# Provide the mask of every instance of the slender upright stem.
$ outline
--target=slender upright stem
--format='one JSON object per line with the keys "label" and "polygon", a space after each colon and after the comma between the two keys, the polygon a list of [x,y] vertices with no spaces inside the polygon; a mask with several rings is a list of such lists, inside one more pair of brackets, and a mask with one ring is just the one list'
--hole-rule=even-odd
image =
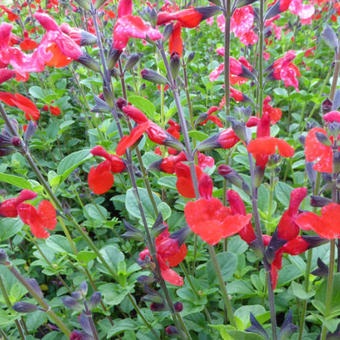
{"label": "slender upright stem", "polygon": [[192,104],[191,100],[190,95],[188,84],[187,69],[186,64],[184,60],[184,58],[182,58],[182,63],[184,79],[185,91],[190,116],[191,130],[194,130],[194,118]]}
{"label": "slender upright stem", "polygon": [[228,295],[226,285],[222,276],[221,270],[217,260],[215,251],[213,246],[209,245],[208,247],[211,259],[217,276],[225,307],[226,307],[227,313],[227,318],[234,327],[237,328],[237,325],[234,316],[231,303]]}
{"label": "slender upright stem", "polygon": [[231,13],[231,0],[224,0],[224,16],[225,20],[224,39],[224,82],[225,88],[224,86],[225,96],[225,109],[226,117],[230,115],[230,35]]}
{"label": "slender upright stem", "polygon": [[259,64],[258,73],[259,89],[258,104],[260,117],[262,117],[263,111],[263,66],[264,38],[264,4],[265,6],[264,0],[260,0],[259,22],[259,52],[258,50],[259,58]]}
{"label": "slender upright stem", "polygon": [[9,261],[8,261],[4,263],[4,264],[18,280],[28,291],[36,301],[45,311],[53,322],[58,326],[61,332],[62,332],[68,337],[70,336],[71,332],[67,326],[64,323],[44,300],[40,296],[29,283],[17,270]]}
{"label": "slender upright stem", "polygon": [[[12,308],[12,306],[9,298],[7,292],[5,285],[2,279],[1,274],[0,276],[0,289],[3,296],[6,304],[8,308]],[[19,321],[17,320],[15,320],[15,323],[19,333],[22,340],[24,340],[26,339],[24,333],[24,332]]]}
{"label": "slender upright stem", "polygon": [[[332,102],[334,99],[335,93],[337,88],[337,84],[339,76],[340,68],[340,48],[336,55],[335,60],[335,66],[334,70],[332,83],[331,87],[330,98]],[[340,44],[340,39],[339,42]]]}

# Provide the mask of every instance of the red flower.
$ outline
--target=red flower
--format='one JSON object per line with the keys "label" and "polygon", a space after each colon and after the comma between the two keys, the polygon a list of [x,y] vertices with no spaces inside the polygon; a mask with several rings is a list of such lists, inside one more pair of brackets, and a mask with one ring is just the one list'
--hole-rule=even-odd
{"label": "red flower", "polygon": [[274,62],[272,66],[273,70],[271,74],[274,79],[284,81],[285,87],[291,86],[295,87],[296,91],[299,92],[298,85],[298,81],[297,77],[301,76],[299,69],[291,62],[295,58],[296,54],[295,51],[290,50],[282,57],[278,59]]}
{"label": "red flower", "polygon": [[140,124],[148,121],[148,119],[144,113],[140,110],[130,104],[129,104],[122,107],[122,111],[130,118],[136,122],[138,124]]}
{"label": "red flower", "polygon": [[295,188],[291,193],[290,204],[288,209],[283,214],[278,225],[278,234],[279,238],[288,241],[293,239],[297,237],[299,233],[299,228],[295,221],[298,215],[299,206],[307,194],[307,188]]}
{"label": "red flower", "polygon": [[34,199],[37,195],[36,193],[29,190],[22,190],[18,197],[9,199],[4,201],[0,204],[0,216],[5,217],[16,217],[18,216],[17,207],[25,201]]}
{"label": "red flower", "polygon": [[132,0],[120,0],[118,6],[118,18],[133,14],[132,13]]}
{"label": "red flower", "polygon": [[295,221],[300,228],[304,230],[312,230],[322,237],[328,239],[335,239],[340,237],[340,205],[335,203],[331,203],[321,208],[321,216],[314,213],[310,212],[303,213],[298,216]]}
{"label": "red flower", "polygon": [[329,123],[336,122],[340,122],[340,112],[338,111],[333,111],[329,112],[327,114],[323,115],[323,120],[324,118],[325,122]]}
{"label": "red flower", "polygon": [[5,12],[6,12],[8,16],[8,20],[11,21],[19,20],[19,17],[14,13],[6,7],[4,5],[0,5],[0,8]]}
{"label": "red flower", "polygon": [[25,97],[17,93],[13,94],[5,92],[0,92],[0,100],[7,104],[7,105],[16,107],[20,109],[25,112],[25,116],[27,120],[31,120],[31,119],[35,120],[39,119],[40,113],[38,109],[34,103],[32,101]]}
{"label": "red flower", "polygon": [[124,136],[117,145],[116,152],[117,155],[121,156],[125,154],[127,148],[129,148],[135,144],[141,137],[146,130],[147,130],[150,125],[150,121],[147,121],[143,123],[138,125],[134,128],[131,131],[130,135],[128,136]]}
{"label": "red flower", "polygon": [[[177,178],[176,187],[179,193],[180,194],[184,197],[189,198],[195,198],[196,196],[192,179],[190,168],[187,164],[180,162],[176,164],[175,170]],[[200,178],[203,174],[203,172],[200,167],[196,166],[195,165],[195,169],[198,180],[200,179]]]}
{"label": "red flower", "polygon": [[307,162],[311,162],[316,161],[316,162],[313,166],[314,171],[332,173],[333,169],[333,157],[332,148],[321,143],[319,141],[316,136],[316,132],[321,133],[327,136],[327,132],[321,128],[315,127],[310,130],[307,135],[305,141],[305,154]]}
{"label": "red flower", "polygon": [[[241,215],[246,216],[246,211],[244,203],[241,198],[237,192],[232,190],[228,190],[227,193],[227,198],[233,215]],[[249,220],[249,223],[244,226],[239,232],[239,236],[246,242],[250,245],[256,238],[256,236],[251,222]]]}
{"label": "red flower", "polygon": [[45,229],[54,230],[57,223],[56,216],[56,212],[52,204],[46,200],[42,200],[39,205],[38,210],[33,206],[29,204],[24,203],[20,204],[17,208],[18,213],[21,219],[25,224],[29,225],[32,233],[38,238],[47,238],[50,234]]}
{"label": "red flower", "polygon": [[213,113],[218,111],[219,109],[218,107],[214,106],[212,107],[211,107],[205,115],[206,117],[206,119],[199,124],[201,125],[205,125],[209,120],[216,124],[218,126],[222,128],[223,128],[223,125],[221,121],[218,117],[212,115]]}
{"label": "red flower", "polygon": [[173,30],[170,36],[169,41],[169,52],[171,56],[174,53],[176,53],[181,57],[183,50],[183,43],[181,35],[181,27],[182,27],[180,22],[178,22],[173,26]]}
{"label": "red flower", "polygon": [[106,192],[111,188],[114,183],[114,177],[112,173],[117,173],[122,172],[125,168],[125,163],[117,156],[108,153],[102,146],[97,146],[90,151],[95,156],[105,157],[103,158],[107,159],[101,163],[96,167],[92,166],[88,175],[88,184],[90,189],[96,194],[102,194]]}
{"label": "red flower", "polygon": [[[182,286],[184,282],[182,278],[173,270],[169,267],[174,267],[184,260],[187,253],[187,248],[185,244],[179,245],[178,241],[174,238],[171,238],[167,228],[155,239],[155,242],[157,258],[161,270],[161,274],[164,280],[174,285]],[[145,260],[146,256],[151,257],[149,250],[147,248],[139,254],[141,262]]]}
{"label": "red flower", "polygon": [[260,161],[260,157],[262,160],[262,156],[267,156],[276,153],[277,148],[279,153],[282,157],[292,157],[294,154],[294,150],[288,143],[283,140],[277,138],[271,137],[261,137],[254,140],[250,141],[247,148],[249,152],[253,154],[253,155],[256,160],[256,165],[261,167],[264,169],[268,159],[265,160],[265,163]]}
{"label": "red flower", "polygon": [[120,50],[124,49],[128,42],[130,38],[135,38],[144,39],[148,38],[152,40],[158,40],[162,38],[161,33],[157,29],[153,28],[149,25],[145,24],[141,18],[136,16],[128,15],[124,15],[126,16],[119,17],[114,28],[113,33],[113,48]]}
{"label": "red flower", "polygon": [[157,25],[163,25],[168,23],[171,21],[176,20],[180,23],[182,27],[193,28],[199,25],[201,21],[202,21],[216,14],[220,9],[216,6],[210,6],[208,7],[204,7],[190,8],[186,9],[176,12],[171,13],[165,12],[159,12],[157,19]]}
{"label": "red flower", "polygon": [[0,68],[0,84],[10,79],[15,77],[15,72],[12,70],[7,69],[3,68]]}
{"label": "red flower", "polygon": [[[238,213],[234,214],[230,208],[223,206],[222,202],[215,198],[211,198],[212,188],[212,181],[207,181],[207,175],[205,175],[200,182],[200,193],[205,197],[195,201],[189,202],[186,205],[184,211],[186,220],[191,230],[202,238],[206,242],[211,245],[215,245],[222,239],[233,235],[237,233],[249,223],[252,215],[251,214],[243,215]],[[205,188],[201,188],[203,184]]]}

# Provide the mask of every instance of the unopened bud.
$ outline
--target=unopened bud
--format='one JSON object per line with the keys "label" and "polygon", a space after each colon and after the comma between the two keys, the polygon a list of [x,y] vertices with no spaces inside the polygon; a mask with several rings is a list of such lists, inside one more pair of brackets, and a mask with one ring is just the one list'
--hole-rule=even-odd
{"label": "unopened bud", "polygon": [[166,306],[162,303],[156,303],[154,302],[150,304],[150,309],[155,312],[163,311],[166,310]]}
{"label": "unopened bud", "polygon": [[12,137],[12,138],[11,142],[13,146],[17,147],[21,146],[21,139],[19,137],[16,136]]}
{"label": "unopened bud", "polygon": [[62,303],[67,307],[73,310],[78,310],[82,308],[80,304],[75,298],[69,296],[65,296],[67,297],[62,298]]}
{"label": "unopened bud", "polygon": [[81,282],[80,286],[80,290],[83,296],[85,297],[87,294],[88,289],[88,285],[86,281],[85,280]]}
{"label": "unopened bud", "polygon": [[239,139],[243,141],[248,142],[248,141],[245,123],[243,122],[238,121],[233,117],[227,117],[228,121],[231,123],[232,127],[233,130]]}
{"label": "unopened bud", "polygon": [[330,146],[332,145],[331,142],[328,137],[324,134],[320,132],[316,132],[315,135],[318,141],[322,144],[326,146]]}
{"label": "unopened bud", "polygon": [[199,182],[198,187],[201,198],[208,199],[210,199],[212,196],[213,188],[213,184],[212,180],[207,174],[203,174],[200,179]]}
{"label": "unopened bud", "polygon": [[327,98],[322,102],[321,106],[322,114],[325,114],[331,111],[332,109],[333,102],[328,98]]}
{"label": "unopened bud", "polygon": [[156,72],[150,69],[144,69],[141,71],[141,75],[143,79],[157,84],[164,84],[164,85],[168,83],[167,79],[163,76]]}
{"label": "unopened bud", "polygon": [[135,53],[130,55],[126,63],[124,68],[124,72],[131,70],[138,62],[140,60],[143,55],[142,53]]}
{"label": "unopened bud", "polygon": [[150,284],[154,282],[155,280],[154,278],[146,275],[142,275],[138,277],[137,280],[139,283],[144,284]]}
{"label": "unopened bud", "polygon": [[172,337],[172,336],[176,336],[176,338],[179,333],[176,327],[174,326],[167,326],[165,330],[167,334],[168,335]]}
{"label": "unopened bud", "polygon": [[195,57],[195,52],[191,52],[188,56],[187,59],[186,64],[188,64],[192,62]]}
{"label": "unopened bud", "polygon": [[0,264],[6,264],[8,262],[8,258],[6,253],[4,249],[0,249]]}
{"label": "unopened bud", "polygon": [[178,303],[177,301],[174,305],[174,308],[176,312],[182,312],[183,308],[183,304],[182,303],[178,301]]}
{"label": "unopened bud", "polygon": [[39,309],[38,308],[37,306],[30,303],[24,302],[18,302],[14,304],[12,308],[17,312],[22,313],[30,313],[35,311]]}
{"label": "unopened bud", "polygon": [[175,52],[171,54],[170,61],[170,67],[172,76],[174,80],[176,79],[179,73],[180,65],[180,57],[178,53],[176,52]]}
{"label": "unopened bud", "polygon": [[317,196],[312,195],[311,198],[310,203],[312,207],[323,207],[330,203],[331,203],[331,201],[330,199],[325,197]]}
{"label": "unopened bud", "polygon": [[85,52],[83,52],[83,55],[79,57],[76,61],[77,61],[86,67],[90,69],[95,72],[100,72],[100,67],[98,63],[88,54]]}
{"label": "unopened bud", "polygon": [[149,14],[149,18],[150,22],[153,27],[156,27],[157,23],[157,13],[155,9],[153,7],[151,10],[150,8]]}
{"label": "unopened bud", "polygon": [[163,33],[163,39],[164,41],[168,40],[171,35],[173,31],[173,23],[171,23],[167,25],[166,26]]}
{"label": "unopened bud", "polygon": [[91,297],[89,301],[89,305],[90,309],[93,309],[94,308],[100,303],[101,299],[101,293],[99,292],[94,292]]}
{"label": "unopened bud", "polygon": [[222,176],[228,181],[236,186],[240,188],[246,193],[250,196],[250,188],[240,175],[233,169],[229,166],[223,164],[218,167],[218,171],[221,176]]}
{"label": "unopened bud", "polygon": [[116,49],[112,47],[110,49],[107,61],[107,66],[109,70],[115,69],[114,68],[122,52],[122,50]]}
{"label": "unopened bud", "polygon": [[255,187],[258,188],[261,184],[263,180],[264,176],[265,169],[260,166],[256,166],[255,169]]}

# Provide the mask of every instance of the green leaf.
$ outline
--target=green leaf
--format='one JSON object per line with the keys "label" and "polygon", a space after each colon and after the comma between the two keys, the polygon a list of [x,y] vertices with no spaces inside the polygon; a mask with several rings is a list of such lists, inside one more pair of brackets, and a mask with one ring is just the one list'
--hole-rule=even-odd
{"label": "green leaf", "polygon": [[[237,266],[237,256],[234,254],[230,252],[223,252],[216,255],[217,261],[220,267],[220,268],[224,281],[227,281],[232,278],[232,277],[236,270]],[[213,264],[211,260],[210,259],[207,263],[207,267],[206,267],[209,280],[212,281],[216,279],[217,281],[215,270]]]}
{"label": "green leaf", "polygon": [[[98,205],[90,204],[86,204],[83,210],[86,218],[98,221],[106,221],[108,217],[108,212],[103,206],[96,204]],[[97,226],[100,227],[100,225]]]}
{"label": "green leaf", "polygon": [[177,190],[176,186],[177,178],[176,176],[164,176],[160,178],[157,183],[161,186],[164,187],[166,187],[172,189]]}
{"label": "green leaf", "polygon": [[292,290],[294,295],[298,298],[302,300],[306,300],[310,298],[315,295],[315,291],[306,292],[305,288],[303,287],[304,286],[293,281],[291,285]]}
{"label": "green leaf", "polygon": [[115,320],[114,326],[112,327],[107,335],[107,338],[109,338],[117,335],[125,331],[130,330],[132,330],[131,331],[139,328],[138,323],[137,325],[136,321],[129,319],[123,319],[121,320]]}
{"label": "green leaf", "polygon": [[167,220],[171,215],[171,209],[167,203],[163,202],[161,202],[157,207],[159,212],[162,214],[163,220]]}
{"label": "green leaf", "polygon": [[57,252],[69,254],[67,253],[73,253],[73,251],[66,237],[65,237],[61,235],[51,235],[46,241],[46,245],[50,248],[51,248]]}
{"label": "green leaf", "polygon": [[218,330],[223,340],[265,340],[263,339],[265,338],[260,335],[253,333],[246,332],[242,331],[233,330],[231,326],[221,325],[215,325],[209,324],[209,326],[213,328]]}
{"label": "green leaf", "polygon": [[90,149],[85,149],[83,150],[77,151],[70,154],[60,161],[59,166],[58,164],[57,171],[58,175],[61,175],[61,182],[62,182],[78,167],[87,160],[91,158],[92,156],[90,153]]}
{"label": "green leaf", "polygon": [[91,261],[95,259],[97,256],[94,252],[90,251],[83,250],[79,252],[76,257],[77,257],[78,261],[87,264]]}
{"label": "green leaf", "polygon": [[[144,210],[146,219],[149,224],[153,224],[157,217],[154,210],[150,199],[147,190],[143,188],[138,188],[138,191],[140,198],[141,203]],[[138,219],[141,219],[140,211],[138,205],[133,189],[131,188],[126,192],[125,205],[130,215]],[[153,197],[157,206],[161,203],[161,199],[153,191]]]}
{"label": "green leaf", "polygon": [[189,136],[194,139],[200,142],[208,138],[209,136],[209,135],[200,131],[192,130],[193,131],[189,131]]}
{"label": "green leaf", "polygon": [[23,223],[20,219],[7,218],[4,218],[0,219],[0,240],[1,242],[9,240],[11,237],[15,235],[22,230],[24,224]]}
{"label": "green leaf", "polygon": [[14,175],[7,174],[3,173],[0,173],[0,182],[5,182],[9,184],[11,184],[23,189],[33,190],[32,184],[27,180],[25,178]]}
{"label": "green leaf", "polygon": [[145,98],[140,96],[133,95],[128,97],[128,102],[129,102],[140,110],[147,115],[148,118],[153,120],[155,114],[156,108],[152,102]]}
{"label": "green leaf", "polygon": [[[242,324],[242,330],[247,329],[245,328],[250,327],[250,313],[253,313],[255,317],[257,317],[261,315],[267,314],[267,312],[263,306],[261,305],[244,305],[237,309],[234,313],[235,317],[239,318]],[[270,313],[268,315],[270,318]]]}
{"label": "green leaf", "polygon": [[279,182],[275,187],[275,195],[278,201],[281,202],[284,207],[288,207],[290,202],[290,195],[293,188],[287,184],[282,182]]}
{"label": "green leaf", "polygon": [[[124,261],[125,257],[124,255],[116,246],[112,245],[108,245],[103,247],[100,251],[101,254],[106,262],[114,272],[117,272],[118,266],[120,262]],[[102,272],[103,271],[111,275],[108,271],[106,267],[103,266]]]}
{"label": "green leaf", "polygon": [[34,97],[35,98],[39,99],[43,99],[44,97],[44,95],[42,89],[38,86],[33,86],[29,88],[29,91],[30,95]]}
{"label": "green leaf", "polygon": [[275,94],[282,97],[288,97],[288,93],[286,89],[282,88],[275,88],[274,91]]}

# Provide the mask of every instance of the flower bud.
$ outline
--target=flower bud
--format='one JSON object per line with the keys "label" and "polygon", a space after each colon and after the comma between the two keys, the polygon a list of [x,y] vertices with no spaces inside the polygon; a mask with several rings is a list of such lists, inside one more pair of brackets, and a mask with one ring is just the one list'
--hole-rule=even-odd
{"label": "flower bud", "polygon": [[170,67],[172,76],[175,81],[179,73],[180,65],[180,57],[178,53],[177,52],[173,52],[170,57]]}
{"label": "flower bud", "polygon": [[169,237],[173,239],[176,239],[179,247],[183,244],[184,244],[185,240],[187,239],[188,235],[192,233],[191,229],[187,226],[186,226],[182,228],[181,229],[176,231],[172,233]]}
{"label": "flower bud", "polygon": [[213,190],[213,183],[211,179],[208,175],[204,173],[201,177],[199,181],[198,187],[201,198],[207,199],[211,199]]}
{"label": "flower bud", "polygon": [[126,229],[126,232],[121,236],[123,237],[131,239],[140,240],[140,241],[143,240],[143,233],[139,230],[135,228],[129,223],[125,220],[123,220],[124,225]]}
{"label": "flower bud", "polygon": [[312,207],[323,207],[332,202],[331,201],[329,198],[318,196],[312,195],[311,198],[310,203]]}
{"label": "flower bud", "polygon": [[165,330],[167,334],[168,335],[171,337],[174,336],[178,337],[177,336],[179,333],[176,327],[174,326],[168,326],[168,328],[167,326]]}
{"label": "flower bud", "polygon": [[20,137],[14,136],[11,141],[12,145],[16,147],[20,147],[21,145],[21,141]]}
{"label": "flower bud", "polygon": [[166,310],[166,306],[162,303],[156,303],[154,302],[150,304],[150,309],[155,312],[158,312]]}
{"label": "flower bud", "polygon": [[154,71],[150,69],[144,69],[141,71],[141,75],[143,79],[157,84],[164,84],[164,85],[168,83],[168,81],[165,77]]}
{"label": "flower bud", "polygon": [[311,272],[311,274],[316,276],[325,277],[328,275],[328,270],[329,270],[327,265],[319,258],[318,257],[317,262],[318,268],[315,270]]}
{"label": "flower bud", "polygon": [[30,303],[24,302],[16,302],[12,307],[16,312],[23,313],[30,313],[35,311],[39,309],[38,308],[37,306]]}
{"label": "flower bud", "polygon": [[195,52],[191,52],[188,56],[186,62],[187,65],[192,62],[195,57]]}
{"label": "flower bud", "polygon": [[240,188],[246,193],[250,196],[250,188],[240,175],[233,169],[229,166],[223,164],[218,167],[218,170],[219,174],[232,184]]}
{"label": "flower bud", "polygon": [[318,141],[322,144],[326,146],[330,146],[332,145],[329,139],[325,134],[318,132],[316,132],[315,135]]}
{"label": "flower bud", "polygon": [[27,143],[35,133],[37,127],[36,123],[31,120],[27,126],[27,128],[23,136],[24,141]]}
{"label": "flower bud", "polygon": [[149,10],[149,18],[150,22],[153,27],[156,27],[157,23],[157,13],[155,9],[153,8]]}
{"label": "flower bud", "polygon": [[88,54],[85,52],[83,52],[83,56],[82,54],[78,59],[75,60],[77,61],[86,67],[90,69],[95,72],[100,72],[100,67],[98,63]]}
{"label": "flower bud", "polygon": [[171,35],[173,31],[173,23],[171,23],[167,25],[166,26],[163,33],[163,39],[164,41],[168,40]]}
{"label": "flower bud", "polygon": [[135,53],[130,55],[125,65],[124,70],[124,74],[127,71],[131,70],[139,61],[143,55],[142,53]]}
{"label": "flower bud", "polygon": [[100,97],[94,96],[95,104],[96,105],[92,108],[91,112],[110,112],[111,110],[110,106],[103,100]]}
{"label": "flower bud", "polygon": [[264,176],[265,169],[260,166],[256,166],[255,169],[255,187],[258,188],[261,184],[263,180]]}
{"label": "flower bud", "polygon": [[80,290],[83,296],[85,297],[87,294],[88,289],[88,285],[86,281],[85,280],[81,282],[80,286]]}
{"label": "flower bud", "polygon": [[62,302],[65,306],[65,307],[69,308],[73,310],[78,310],[82,308],[80,304],[75,298],[68,296],[62,298]]}
{"label": "flower bud", "polygon": [[112,47],[110,49],[107,61],[107,66],[109,70],[115,69],[114,68],[122,52],[122,50],[116,49]]}
{"label": "flower bud", "polygon": [[144,284],[150,284],[154,282],[155,280],[154,278],[149,276],[143,275],[142,275],[138,277],[137,280],[139,283]]}
{"label": "flower bud", "polygon": [[231,123],[232,127],[233,130],[239,139],[243,141],[248,142],[248,137],[245,125],[245,124],[246,123],[237,121],[234,117],[229,117],[231,116],[227,117],[228,121]]}
{"label": "flower bud", "polygon": [[8,258],[6,253],[4,249],[0,249],[0,264],[6,264],[8,262]]}
{"label": "flower bud", "polygon": [[328,98],[327,98],[322,102],[321,106],[322,114],[325,114],[331,111],[332,109],[332,105],[333,105],[332,101]]}
{"label": "flower bud", "polygon": [[38,295],[42,298],[43,297],[43,293],[38,282],[37,283],[36,279],[32,278],[29,278],[25,280],[31,287],[35,292]]}
{"label": "flower bud", "polygon": [[94,308],[100,303],[101,299],[101,293],[99,292],[94,292],[90,298],[89,303],[89,308],[92,309]]}
{"label": "flower bud", "polygon": [[174,305],[174,308],[176,312],[182,312],[183,308],[183,304],[182,303],[178,301],[178,303],[177,301]]}

